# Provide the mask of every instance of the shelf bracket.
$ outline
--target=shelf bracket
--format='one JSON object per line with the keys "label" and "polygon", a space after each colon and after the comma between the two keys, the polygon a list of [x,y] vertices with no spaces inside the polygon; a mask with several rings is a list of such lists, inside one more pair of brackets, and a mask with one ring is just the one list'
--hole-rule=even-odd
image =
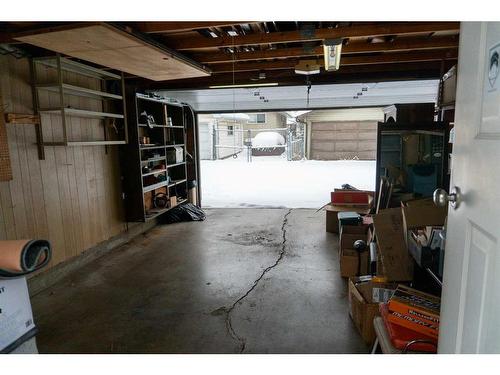
{"label": "shelf bracket", "polygon": [[38,155],[39,160],[45,160],[45,154],[43,136],[43,130],[39,113],[38,109],[39,107],[39,103],[38,92],[36,88],[36,81],[37,83],[36,74],[36,67],[33,58],[30,58],[30,74],[32,93],[32,103],[34,115],[38,117],[39,120],[37,124],[35,124],[36,139],[37,143]]}

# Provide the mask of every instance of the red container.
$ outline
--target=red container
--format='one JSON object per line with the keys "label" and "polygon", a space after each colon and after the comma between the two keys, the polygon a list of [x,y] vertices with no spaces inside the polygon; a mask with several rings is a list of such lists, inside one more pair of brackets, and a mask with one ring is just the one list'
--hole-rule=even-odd
{"label": "red container", "polygon": [[421,333],[393,323],[388,320],[389,312],[387,304],[380,304],[379,309],[392,344],[396,348],[402,350],[405,348],[408,343],[414,340],[425,340],[430,341],[434,344],[426,343],[416,343],[411,345],[408,350],[413,352],[415,351],[420,352],[437,353],[437,340],[429,337]]}
{"label": "red container", "polygon": [[368,206],[371,202],[371,198],[368,192],[363,191],[349,190],[337,190],[331,193],[331,202],[333,205]]}

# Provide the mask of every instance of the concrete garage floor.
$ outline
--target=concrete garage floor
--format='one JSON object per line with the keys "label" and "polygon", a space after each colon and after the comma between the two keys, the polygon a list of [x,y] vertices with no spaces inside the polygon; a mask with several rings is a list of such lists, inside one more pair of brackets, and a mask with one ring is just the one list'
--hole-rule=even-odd
{"label": "concrete garage floor", "polygon": [[348,315],[346,283],[338,274],[337,236],[324,232],[324,214],[305,209],[208,209],[206,221],[182,223],[158,227],[80,269],[61,282],[35,296],[32,301],[36,323],[39,327],[38,342],[40,353],[367,353],[368,349],[362,341]]}

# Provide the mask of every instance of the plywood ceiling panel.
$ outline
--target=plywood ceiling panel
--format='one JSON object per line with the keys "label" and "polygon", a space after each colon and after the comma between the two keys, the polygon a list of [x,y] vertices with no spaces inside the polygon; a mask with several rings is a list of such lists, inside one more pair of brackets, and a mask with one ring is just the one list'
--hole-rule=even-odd
{"label": "plywood ceiling panel", "polygon": [[91,62],[138,76],[156,81],[201,77],[210,75],[209,71],[196,63],[147,42],[108,24],[100,23],[70,28],[65,28],[19,36],[14,39],[40,47]]}

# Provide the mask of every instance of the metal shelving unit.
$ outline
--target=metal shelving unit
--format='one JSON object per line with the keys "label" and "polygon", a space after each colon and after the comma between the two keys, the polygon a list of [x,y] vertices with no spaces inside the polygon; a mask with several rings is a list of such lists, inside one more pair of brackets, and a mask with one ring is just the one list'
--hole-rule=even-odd
{"label": "metal shelving unit", "polygon": [[[136,93],[128,93],[127,115],[131,122],[135,121],[135,126],[129,126],[129,144],[121,150],[122,164],[128,166],[123,172],[123,189],[128,221],[146,221],[155,218],[187,200],[188,186],[187,188],[186,137],[184,105],[178,104]],[[160,194],[168,199],[167,207],[155,206],[155,197]],[[148,125],[139,119],[144,115],[152,116],[155,123]],[[169,198],[176,197],[177,203]]]}
{"label": "metal shelving unit", "polygon": [[[128,131],[127,127],[124,78],[123,73],[119,75],[111,72],[84,64],[62,57],[58,54],[51,57],[33,58],[31,68],[33,92],[36,114],[60,115],[62,120],[62,139],[48,142],[44,140],[43,128],[42,124],[38,125],[37,134],[37,142],[40,159],[45,159],[44,147],[49,146],[101,146],[120,145],[128,143]],[[87,140],[68,139],[68,127],[70,123],[68,117],[90,118],[103,120],[103,139]],[[75,108],[67,105],[67,96],[73,96],[93,99],[101,101],[104,107],[119,108],[119,113],[92,110],[81,108]],[[101,91],[64,82],[64,72],[69,72],[96,79],[101,80]],[[39,83],[37,71],[39,65],[54,69],[56,77],[55,82]],[[116,139],[112,139],[108,133],[106,122],[120,120],[123,124],[122,134]],[[40,95],[41,91],[56,94],[59,102],[55,107],[52,105],[42,106],[40,102]],[[119,85],[121,93],[119,94],[105,91],[108,81],[116,81]]]}

